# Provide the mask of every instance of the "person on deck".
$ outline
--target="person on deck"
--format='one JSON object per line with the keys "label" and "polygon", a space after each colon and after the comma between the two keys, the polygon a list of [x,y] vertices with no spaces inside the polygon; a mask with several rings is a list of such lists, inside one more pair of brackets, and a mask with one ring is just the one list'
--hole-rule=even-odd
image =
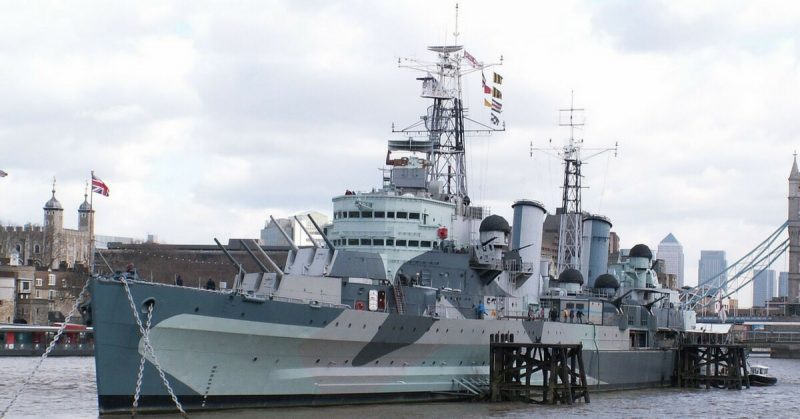
{"label": "person on deck", "polygon": [[207,282],[206,283],[205,288],[208,290],[215,290],[216,288],[215,282],[214,282],[212,278],[209,278]]}
{"label": "person on deck", "polygon": [[184,286],[183,281],[180,274],[176,276],[175,284],[178,286]]}

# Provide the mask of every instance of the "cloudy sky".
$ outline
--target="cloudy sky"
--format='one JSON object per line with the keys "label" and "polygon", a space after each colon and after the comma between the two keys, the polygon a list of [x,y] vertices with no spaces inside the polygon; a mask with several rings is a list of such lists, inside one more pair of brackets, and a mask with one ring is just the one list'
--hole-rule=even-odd
{"label": "cloudy sky", "polygon": [[[419,96],[418,74],[397,67],[397,57],[430,58],[424,46],[452,41],[454,3],[422,1],[113,2],[4,2],[0,16],[0,169],[10,174],[0,180],[0,222],[7,224],[42,223],[41,206],[49,199],[51,179],[57,177],[57,197],[66,209],[66,227],[74,227],[90,169],[111,186],[111,197],[96,196],[97,233],[142,238],[149,232],[170,243],[210,243],[213,237],[256,237],[269,215],[282,216],[311,209],[330,213],[330,198],[346,189],[368,190],[377,185],[392,122],[404,126],[416,121],[427,105]],[[503,59],[505,133],[469,139],[470,196],[499,214],[510,215],[510,202],[520,198],[537,199],[553,210],[559,202],[560,163],[542,153],[529,154],[529,148],[562,143],[568,133],[558,126],[558,109],[568,106],[573,90],[576,106],[586,108],[586,126],[579,134],[588,148],[620,144],[618,156],[600,155],[585,165],[584,209],[608,215],[626,248],[640,242],[654,246],[671,231],[685,246],[687,284],[695,283],[700,249],[723,249],[735,261],[786,219],[786,183],[800,126],[800,73],[798,69],[800,8],[794,1],[725,1],[643,1],[461,2],[460,41],[480,61]],[[477,76],[465,80],[465,101],[474,120],[488,121]]]}

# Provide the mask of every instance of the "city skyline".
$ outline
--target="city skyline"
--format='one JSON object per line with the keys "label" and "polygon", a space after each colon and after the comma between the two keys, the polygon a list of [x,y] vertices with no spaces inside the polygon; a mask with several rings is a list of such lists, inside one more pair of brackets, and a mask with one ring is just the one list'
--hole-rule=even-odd
{"label": "city skyline", "polygon": [[674,274],[676,277],[677,288],[682,288],[685,284],[684,280],[685,276],[685,268],[683,248],[681,244],[673,234],[669,233],[664,239],[662,239],[657,248],[657,258],[665,261],[665,272],[669,274]]}
{"label": "city skyline", "polygon": [[[210,243],[212,238],[255,237],[269,215],[280,218],[306,210],[331,214],[330,198],[347,190],[369,190],[382,184],[379,170],[393,123],[405,128],[426,112],[414,71],[397,68],[397,57],[430,58],[425,46],[453,41],[453,3],[402,2],[365,8],[360,2],[278,3],[121,4],[108,11],[89,2],[63,7],[33,3],[10,3],[0,15],[0,139],[6,150],[0,158],[0,220],[5,224],[36,222],[53,176],[58,178],[58,197],[66,209],[79,206],[92,170],[110,186],[109,197],[95,196],[97,233],[133,238],[156,232],[167,243]],[[800,9],[792,2],[774,2],[767,9],[756,4],[720,2],[607,2],[571,1],[545,4],[460,2],[459,40],[478,61],[493,62],[502,58],[505,133],[467,138],[470,199],[509,219],[514,199],[538,199],[552,213],[560,202],[561,163],[545,154],[529,154],[529,148],[561,144],[569,133],[558,127],[559,110],[568,106],[573,91],[576,107],[585,108],[586,125],[576,133],[588,148],[620,145],[617,158],[603,154],[584,166],[583,209],[609,217],[625,249],[639,243],[655,244],[669,231],[680,237],[685,256],[685,285],[694,285],[700,249],[725,249],[732,261],[742,256],[786,219],[786,178],[796,144],[795,125],[800,87],[797,50]],[[483,108],[479,73],[463,79],[468,117],[490,125],[488,109]],[[403,38],[387,28],[402,28]]]}
{"label": "city skyline", "polygon": [[[704,285],[713,279],[712,286],[718,286],[724,284],[728,278],[727,272],[723,273],[728,267],[726,258],[726,254],[724,250],[701,250],[700,254],[700,258],[698,262],[698,285]],[[728,286],[724,286],[723,289],[726,290]]]}
{"label": "city skyline", "polygon": [[765,270],[760,270],[753,280],[753,306],[765,307],[766,303],[776,296],[775,292],[776,282],[776,271],[772,269],[763,269]]}

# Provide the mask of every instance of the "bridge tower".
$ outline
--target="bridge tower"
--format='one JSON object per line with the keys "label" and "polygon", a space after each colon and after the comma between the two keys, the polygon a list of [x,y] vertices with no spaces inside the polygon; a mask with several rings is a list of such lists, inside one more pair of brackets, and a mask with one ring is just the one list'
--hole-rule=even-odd
{"label": "bridge tower", "polygon": [[789,178],[788,211],[788,228],[790,241],[789,254],[788,295],[790,302],[796,302],[800,296],[800,174],[797,163],[797,153],[794,153],[794,159]]}

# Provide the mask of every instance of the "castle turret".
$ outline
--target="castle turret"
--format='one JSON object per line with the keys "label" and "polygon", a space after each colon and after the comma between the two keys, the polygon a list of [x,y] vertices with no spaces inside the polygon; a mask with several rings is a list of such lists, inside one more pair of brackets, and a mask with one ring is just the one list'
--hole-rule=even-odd
{"label": "castle turret", "polygon": [[87,231],[91,232],[93,229],[93,223],[94,211],[91,205],[88,201],[88,195],[85,191],[84,198],[84,202],[80,206],[78,210],[79,216],[78,225],[79,231]]}
{"label": "castle turret", "polygon": [[788,228],[790,241],[789,254],[788,293],[789,301],[795,302],[800,294],[800,172],[798,169],[795,152],[794,159],[789,178],[788,209]]}
{"label": "castle turret", "polygon": [[44,212],[44,224],[45,228],[54,231],[63,229],[63,208],[55,196],[55,177],[53,183],[52,195],[51,199],[46,202],[43,208]]}

